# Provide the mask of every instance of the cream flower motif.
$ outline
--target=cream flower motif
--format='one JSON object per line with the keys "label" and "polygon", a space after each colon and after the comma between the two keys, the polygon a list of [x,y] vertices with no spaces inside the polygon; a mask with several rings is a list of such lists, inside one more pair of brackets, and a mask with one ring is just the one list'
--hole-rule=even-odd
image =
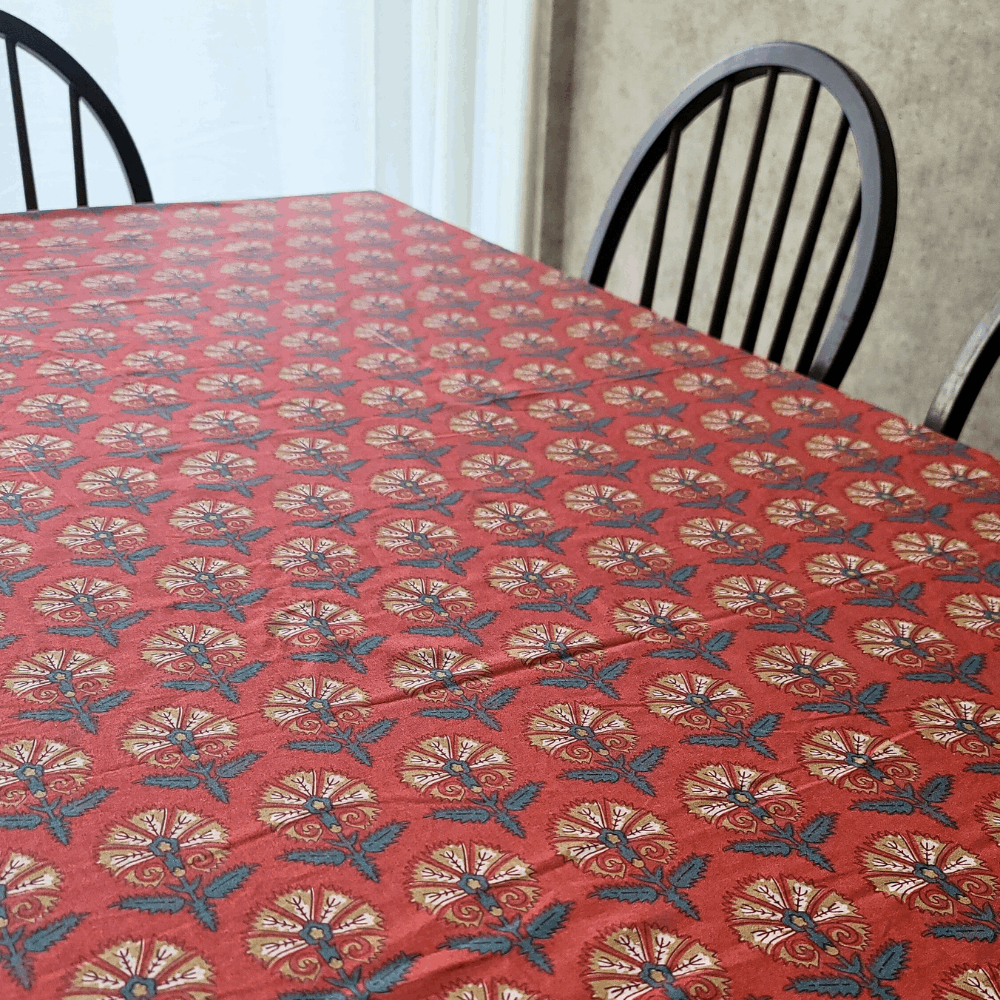
{"label": "cream flower motif", "polygon": [[198,380],[196,387],[199,391],[211,395],[231,395],[236,396],[255,393],[263,387],[263,382],[259,377],[238,373],[214,373]]}
{"label": "cream flower motif", "polygon": [[3,686],[16,697],[43,704],[56,702],[67,684],[77,697],[98,695],[106,689],[114,677],[114,667],[106,660],[80,650],[52,649],[34,652],[28,659],[18,660],[9,671]]}
{"label": "cream flower motif", "polygon": [[427,397],[424,391],[416,388],[394,385],[379,386],[365,391],[361,394],[361,401],[364,405],[393,412],[419,409],[426,404]]}
{"label": "cream flower motif", "polygon": [[298,362],[280,369],[278,376],[281,380],[293,383],[301,383],[303,387],[311,386],[317,389],[321,389],[328,384],[337,381],[342,375],[341,369],[336,366],[317,362],[312,363]]}
{"label": "cream flower motif", "polygon": [[787,646],[768,646],[753,654],[752,665],[759,679],[794,696],[812,698],[827,695],[836,690],[853,687],[857,680],[857,674],[847,661],[837,654],[795,644]]}
{"label": "cream flower motif", "polygon": [[584,341],[589,344],[597,345],[611,343],[618,343],[625,336],[620,326],[615,323],[599,319],[593,319],[571,324],[566,331],[570,338]]}
{"label": "cream flower motif", "polygon": [[64,383],[76,385],[90,380],[99,378],[105,370],[105,366],[99,362],[81,358],[57,358],[37,366],[36,374],[57,384]]}
{"label": "cream flower motif", "polygon": [[850,501],[856,505],[873,509],[890,514],[923,506],[926,502],[923,496],[910,486],[883,480],[858,480],[845,488],[845,494]]}
{"label": "cream flower motif", "polygon": [[0,482],[0,511],[8,516],[15,511],[34,514],[51,506],[54,492],[51,487],[42,485],[32,481],[5,480]]}
{"label": "cream flower motif", "polygon": [[458,532],[452,527],[428,520],[407,518],[394,521],[379,527],[375,537],[376,544],[402,557],[425,557],[432,553],[451,553],[460,546],[462,539]]}
{"label": "cream flower motif", "polygon": [[347,415],[347,411],[344,405],[324,397],[298,397],[279,405],[278,410],[279,416],[298,424],[315,424],[319,422],[333,422],[343,420]]}
{"label": "cream flower motif", "polygon": [[376,791],[362,781],[326,770],[310,770],[286,774],[277,783],[266,786],[261,795],[257,816],[260,821],[291,839],[315,843],[329,831],[338,833],[345,827],[358,831],[369,827],[379,813]]}
{"label": "cream flower motif", "polygon": [[638,371],[643,365],[642,359],[636,355],[630,354],[620,350],[606,350],[595,352],[584,357],[584,363],[587,368],[607,374],[613,373],[619,377],[628,377],[625,373]]}
{"label": "cream flower motif", "polygon": [[314,981],[329,968],[341,969],[346,962],[367,963],[377,956],[387,940],[381,913],[368,904],[354,899],[334,889],[318,888],[294,888],[277,896],[255,913],[247,940],[248,952],[270,969],[274,969],[287,978],[303,981]]}
{"label": "cream flower motif", "polygon": [[666,397],[664,393],[649,386],[634,384],[627,384],[613,386],[602,391],[602,397],[608,405],[640,410],[662,406],[666,403]]}
{"label": "cream flower motif", "polygon": [[906,532],[895,537],[891,543],[893,551],[900,559],[938,571],[946,571],[973,565],[978,562],[978,553],[966,542],[959,538],[946,538],[940,534],[928,533]]}
{"label": "cream flower motif", "polygon": [[197,338],[193,336],[193,324],[176,320],[160,320],[152,322],[136,323],[135,332],[144,339],[156,343],[170,343],[180,345]]}
{"label": "cream flower motif", "polygon": [[205,623],[166,626],[143,641],[141,658],[171,674],[190,675],[200,670],[215,670],[233,665],[245,657],[246,641],[236,633]]}
{"label": "cream flower motif", "polygon": [[720,608],[760,619],[770,619],[783,613],[793,613],[802,611],[806,604],[805,599],[799,591],[789,584],[762,577],[739,576],[725,578],[713,586],[713,599]]}
{"label": "cream flower motif", "polygon": [[314,578],[331,573],[348,573],[358,565],[359,557],[355,547],[332,538],[304,536],[290,539],[275,546],[270,559],[271,564],[294,576],[306,579]]}
{"label": "cream flower motif", "polygon": [[586,872],[606,877],[620,878],[651,865],[668,861],[674,855],[675,843],[666,822],[652,813],[622,802],[603,800],[583,802],[567,807],[555,819],[552,830],[553,845],[557,853]]}
{"label": "cream flower motif", "polygon": [[763,827],[773,827],[778,821],[787,822],[794,821],[802,814],[803,805],[794,788],[782,777],[761,772],[742,764],[715,763],[698,768],[686,777],[681,786],[683,801],[691,813],[720,828],[746,834],[755,833]]}
{"label": "cream flower motif", "polygon": [[587,978],[594,997],[603,1000],[655,1000],[656,995],[669,996],[666,990],[667,983],[677,995],[705,1000],[725,1000],[729,995],[730,981],[716,954],[698,941],[652,925],[623,926],[608,934],[590,951]]}
{"label": "cream flower motif", "polygon": [[535,470],[534,465],[527,459],[496,452],[478,453],[462,460],[458,469],[462,475],[478,482],[487,487],[496,486],[512,482],[527,482],[534,476]]}
{"label": "cream flower motif", "polygon": [[986,512],[975,516],[972,520],[971,525],[974,531],[983,538],[991,542],[1000,543],[1000,515],[992,512]]}
{"label": "cream flower motif", "polygon": [[[619,713],[604,711],[598,707],[581,703],[558,703],[549,706],[529,719],[527,729],[528,740],[533,746],[561,759],[576,763],[590,763],[595,757],[599,760],[612,751],[626,751],[631,749],[637,738],[629,721]],[[601,743],[601,749],[593,749],[596,743]]]}
{"label": "cream flower motif", "polygon": [[929,485],[941,489],[950,490],[964,496],[972,496],[985,491],[994,491],[1000,487],[1000,482],[987,470],[962,463],[933,462],[921,469],[921,476]]}
{"label": "cream flower motif", "polygon": [[480,926],[487,915],[500,916],[508,909],[523,913],[532,907],[540,892],[532,868],[519,857],[488,845],[464,842],[433,848],[416,860],[409,885],[412,900],[436,916],[442,917],[450,923],[471,927]]}
{"label": "cream flower motif", "polygon": [[[40,462],[47,463],[62,461],[68,457],[73,450],[73,442],[50,435],[25,434],[16,437],[0,440],[0,458],[5,459],[13,465],[33,466]],[[98,432],[98,441],[103,432]]]}
{"label": "cream flower motif", "polygon": [[551,461],[567,464],[571,468],[581,469],[613,463],[618,460],[618,452],[609,444],[585,438],[561,438],[545,447],[545,456]]}
{"label": "cream flower motif", "polygon": [[153,996],[167,1000],[215,1000],[214,968],[202,956],[179,945],[160,939],[123,940],[77,966],[64,1000],[117,1000],[130,994],[134,996]]}
{"label": "cream flower motif", "polygon": [[241,531],[249,527],[254,518],[254,512],[245,506],[225,501],[203,500],[195,500],[174,510],[170,518],[171,525],[197,538],[214,538],[220,533]]}
{"label": "cream flower motif", "polygon": [[329,677],[304,676],[285,681],[282,685],[269,692],[264,700],[263,715],[280,726],[287,726],[292,733],[319,734],[326,728],[336,729],[361,723],[370,714],[369,695],[360,688]]}
{"label": "cream flower motif", "polygon": [[673,385],[678,391],[697,395],[698,397],[710,400],[716,397],[734,392],[737,387],[735,382],[726,376],[713,374],[709,372],[687,372],[673,379]]}
{"label": "cream flower motif", "polygon": [[462,585],[452,584],[445,580],[425,578],[409,578],[395,582],[384,590],[381,605],[390,612],[412,620],[426,622],[433,621],[436,615],[455,615],[470,611],[475,605],[475,600],[470,590]]}
{"label": "cream flower motif", "polygon": [[712,352],[707,345],[687,338],[678,338],[654,342],[651,346],[652,352],[658,355],[672,358],[682,363],[687,362],[698,362],[703,361],[711,357]]}
{"label": "cream flower motif", "polygon": [[1000,1000],[1000,964],[987,963],[980,966],[954,970],[949,974],[947,983],[939,984],[934,995],[936,1000]]}
{"label": "cream flower motif", "polygon": [[863,950],[868,943],[869,929],[854,904],[835,892],[803,882],[792,876],[760,877],[742,887],[729,898],[730,919],[734,930],[745,943],[783,962],[804,966],[819,966],[824,954],[832,957]]}
{"label": "cream flower motif", "polygon": [[39,590],[33,604],[34,608],[41,613],[62,622],[91,621],[120,612],[132,604],[132,593],[127,587],[114,582],[97,578],[75,577],[61,580],[54,584],[45,586]]}
{"label": "cream flower motif", "polygon": [[307,600],[294,603],[274,612],[268,625],[268,631],[278,638],[300,647],[313,647],[328,639],[339,641],[354,638],[365,631],[364,619],[359,612],[332,602]]}
{"label": "cream flower motif", "polygon": [[503,383],[499,379],[491,378],[478,372],[450,372],[438,382],[438,388],[446,395],[476,401],[503,393]]}
{"label": "cream flower motif", "polygon": [[467,736],[451,734],[430,737],[405,750],[400,765],[400,776],[403,782],[419,792],[447,801],[461,801],[470,792],[474,794],[500,790],[509,784],[515,773],[508,756],[502,749]]}
{"label": "cream flower motif", "polygon": [[615,515],[635,513],[643,508],[643,500],[633,491],[609,485],[583,484],[567,491],[563,497],[564,504],[568,509],[595,517],[610,518]]}
{"label": "cream flower motif", "polygon": [[179,472],[183,475],[213,484],[252,477],[257,466],[256,461],[250,457],[227,451],[206,451],[184,459],[181,463]]}
{"label": "cream flower motif", "polygon": [[560,388],[569,384],[575,377],[574,371],[569,367],[552,363],[529,363],[517,367],[513,372],[513,377],[519,381],[543,387]]}
{"label": "cream flower motif", "polygon": [[636,639],[671,644],[683,644],[704,635],[710,627],[701,614],[693,608],[668,601],[639,598],[624,601],[613,609],[612,619],[615,629]]}
{"label": "cream flower motif", "polygon": [[766,483],[782,482],[805,474],[805,468],[798,460],[789,455],[779,455],[775,452],[748,450],[731,457],[729,463],[734,472]]}
{"label": "cream flower motif", "polygon": [[448,492],[449,488],[447,481],[441,474],[417,467],[387,469],[376,474],[369,483],[369,488],[378,495],[390,497],[395,500],[408,501],[440,496]]}
{"label": "cream flower motif", "polygon": [[415,356],[394,351],[377,352],[357,358],[355,362],[356,367],[374,374],[380,377],[389,377],[403,375],[415,371],[418,367],[418,360]]}
{"label": "cream flower motif", "polygon": [[506,981],[492,980],[488,982],[485,979],[448,988],[446,993],[438,995],[437,1000],[548,1000],[548,997],[522,986],[514,985]]}
{"label": "cream flower motif", "polygon": [[913,711],[911,716],[914,727],[921,737],[961,754],[984,757],[1000,751],[1000,708],[983,705],[968,698],[934,697],[925,700]]}
{"label": "cream flower motif", "polygon": [[250,572],[247,566],[226,560],[200,557],[188,557],[162,567],[156,584],[168,593],[191,597],[203,596],[207,593],[213,595],[230,594],[246,589],[250,582]]}
{"label": "cream flower motif", "polygon": [[977,815],[981,821],[984,832],[1000,844],[1000,796],[995,795],[981,803],[977,810]]}
{"label": "cream flower motif", "polygon": [[996,895],[997,880],[977,855],[952,842],[942,841],[923,834],[906,832],[878,835],[868,838],[857,853],[862,872],[877,892],[897,899],[912,908],[936,914],[955,914],[956,904],[981,906]]}
{"label": "cream flower motif", "polygon": [[198,414],[191,418],[188,425],[193,430],[201,434],[230,435],[252,435],[259,429],[260,419],[253,414],[238,410],[215,409]]}
{"label": "cream flower motif", "polygon": [[759,434],[767,431],[770,425],[766,418],[756,413],[736,408],[728,410],[722,409],[709,411],[700,417],[700,421],[703,427],[710,431],[724,434],[728,437],[742,437]]}
{"label": "cream flower motif", "polygon": [[741,689],[727,681],[699,674],[679,673],[663,675],[647,687],[644,694],[646,705],[650,712],[682,726],[708,730],[715,721],[747,719],[752,711],[752,703]]}
{"label": "cream flower motif", "polygon": [[32,554],[33,548],[29,543],[4,536],[0,536],[0,568],[8,570],[15,569],[24,565]]}
{"label": "cream flower motif", "polygon": [[711,472],[688,468],[665,467],[650,474],[650,484],[653,490],[671,495],[679,502],[704,499],[708,497],[722,496],[727,488],[725,482],[717,475]]}
{"label": "cream flower motif", "polygon": [[110,551],[129,552],[143,545],[147,537],[147,530],[144,525],[122,518],[84,517],[78,521],[65,526],[55,540],[81,556],[104,556]]}
{"label": "cream flower motif", "polygon": [[664,423],[643,423],[626,428],[625,439],[632,447],[654,449],[689,449],[695,447],[696,441],[694,435],[687,429]]}
{"label": "cream flower motif", "polygon": [[567,565],[540,558],[515,557],[489,567],[488,578],[491,587],[511,596],[530,599],[555,593],[566,594],[577,586],[578,580],[572,569]]}
{"label": "cream flower motif", "polygon": [[512,416],[487,409],[480,410],[472,409],[460,413],[450,419],[449,426],[454,433],[463,434],[473,439],[487,441],[499,435],[506,436],[516,435],[518,428],[518,423]]}
{"label": "cream flower motif", "polygon": [[632,537],[608,536],[591,543],[587,549],[587,558],[589,563],[597,568],[610,572],[617,576],[635,578],[645,574],[662,572],[672,565],[673,559],[666,548],[658,543]]}
{"label": "cream flower motif", "polygon": [[863,464],[878,457],[878,453],[869,442],[859,439],[853,439],[846,435],[819,435],[806,442],[806,451],[815,458],[832,460],[839,465],[849,467]]}
{"label": "cream flower motif", "polygon": [[904,748],[895,742],[875,735],[844,728],[818,731],[810,734],[799,746],[799,756],[811,774],[846,790],[867,793],[879,791],[882,787],[910,781],[920,772],[918,765]]}
{"label": "cream flower motif", "polygon": [[886,564],[877,560],[847,553],[825,552],[809,559],[804,568],[810,579],[816,584],[854,595],[867,595],[874,591],[894,588],[898,579],[895,573],[889,572]]}
{"label": "cream flower motif", "polygon": [[772,400],[771,406],[775,413],[782,417],[797,419],[823,420],[832,418],[837,416],[839,412],[836,406],[829,400],[811,396],[803,396],[787,395]]}
{"label": "cream flower motif", "polygon": [[221,758],[227,756],[236,743],[237,727],[230,719],[216,715],[207,709],[188,706],[177,706],[152,710],[144,717],[132,723],[121,742],[123,749],[137,758],[158,767],[173,768],[187,760],[197,761],[202,758]]}
{"label": "cream flower motif", "polygon": [[678,530],[680,541],[685,544],[713,554],[728,554],[735,550],[750,548],[760,548],[764,543],[763,535],[751,524],[737,522],[724,518],[697,517],[680,526]]}
{"label": "cream flower motif", "polygon": [[29,796],[37,798],[36,791],[42,790],[47,794],[70,795],[90,778],[92,760],[81,750],[57,741],[45,739],[21,739],[0,747],[0,806],[12,809],[19,807]]}
{"label": "cream flower motif", "polygon": [[508,655],[540,669],[562,672],[566,666],[573,667],[599,659],[604,655],[599,639],[592,633],[559,623],[533,623],[522,627],[507,637],[505,647]]}
{"label": "cream flower motif", "polygon": [[181,399],[181,395],[177,390],[158,383],[142,382],[129,382],[120,385],[109,394],[109,399],[123,408],[129,407],[133,408],[174,407],[181,408],[185,405]]}
{"label": "cream flower motif", "polygon": [[159,886],[168,876],[181,877],[202,875],[219,866],[228,854],[228,833],[221,824],[182,807],[152,807],[111,826],[105,834],[97,856],[98,862],[112,874],[138,886],[151,887]]}
{"label": "cream flower motif", "polygon": [[475,509],[472,516],[472,521],[478,528],[498,535],[504,538],[519,538],[541,533],[556,526],[556,521],[546,509],[515,501],[492,501]]}
{"label": "cream flower motif", "polygon": [[405,655],[393,661],[391,681],[393,686],[408,695],[414,695],[424,701],[447,701],[452,695],[473,693],[486,687],[490,682],[488,665],[481,660],[455,649],[422,647],[408,650]]}
{"label": "cream flower motif", "polygon": [[854,631],[854,641],[864,653],[900,666],[911,668],[947,659],[955,653],[955,646],[940,632],[932,627],[901,619],[872,619],[861,623]]}
{"label": "cream flower motif", "polygon": [[321,484],[303,483],[276,491],[273,501],[274,507],[284,513],[297,516],[314,516],[318,513],[342,514],[354,509],[354,500],[349,492],[341,488]]}
{"label": "cream flower motif", "polygon": [[1000,638],[1000,597],[990,594],[961,594],[951,599],[945,607],[946,614],[959,627],[993,638]]}
{"label": "cream flower motif", "polygon": [[345,444],[320,437],[301,437],[279,444],[275,451],[275,457],[304,470],[320,470],[341,462],[349,458],[348,448]]}
{"label": "cream flower motif", "polygon": [[32,924],[43,918],[57,903],[62,880],[60,872],[53,866],[16,851],[10,851],[0,863],[0,884],[8,921],[23,924]]}
{"label": "cream flower motif", "polygon": [[828,533],[846,525],[848,520],[834,505],[805,498],[782,498],[770,504],[765,510],[765,514],[771,523],[807,534],[819,534]]}
{"label": "cream flower motif", "polygon": [[24,400],[17,406],[17,412],[29,416],[35,416],[43,420],[49,420],[62,417],[79,418],[89,411],[90,405],[87,400],[67,394],[53,394],[41,394]]}
{"label": "cream flower motif", "polygon": [[544,398],[530,402],[528,406],[528,413],[532,418],[543,421],[558,421],[562,423],[570,423],[594,419],[595,413],[593,407],[581,400],[549,397]]}

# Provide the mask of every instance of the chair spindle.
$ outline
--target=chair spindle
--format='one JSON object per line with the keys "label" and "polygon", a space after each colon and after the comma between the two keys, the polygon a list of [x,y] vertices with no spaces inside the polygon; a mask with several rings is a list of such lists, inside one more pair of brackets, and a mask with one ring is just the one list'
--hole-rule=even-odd
{"label": "chair spindle", "polygon": [[781,363],[799,302],[841,158],[849,129],[847,117],[842,113],[837,131],[834,137],[792,274],[767,357],[775,363]]}
{"label": "chair spindle", "polygon": [[87,196],[80,112],[80,95],[74,87],[69,86],[69,96],[71,125],[77,204],[79,208],[87,206]]}
{"label": "chair spindle", "polygon": [[16,43],[9,36],[5,41],[12,101],[18,144],[23,187],[27,211],[37,210],[38,206],[32,166],[16,51]]}
{"label": "chair spindle", "polygon": [[717,339],[721,338],[732,289],[736,269],[745,231],[746,223],[773,101],[778,75],[778,67],[772,67],[768,70],[764,94],[760,107],[756,129],[746,167],[723,267],[720,275],[719,286],[708,331],[709,335]]}
{"label": "chair spindle", "polygon": [[658,201],[640,300],[640,304],[646,308],[651,308],[654,294],[664,235],[668,208],[678,151],[681,130],[675,127],[669,137],[663,176]]}
{"label": "chair spindle", "polygon": [[675,316],[678,323],[687,324],[710,205],[733,93],[733,82],[727,79],[723,85],[718,116],[689,246]]}
{"label": "chair spindle", "polygon": [[807,374],[811,365],[827,320],[832,303],[860,222],[862,195],[860,184],[848,218],[846,222],[804,343],[796,370],[799,374]]}

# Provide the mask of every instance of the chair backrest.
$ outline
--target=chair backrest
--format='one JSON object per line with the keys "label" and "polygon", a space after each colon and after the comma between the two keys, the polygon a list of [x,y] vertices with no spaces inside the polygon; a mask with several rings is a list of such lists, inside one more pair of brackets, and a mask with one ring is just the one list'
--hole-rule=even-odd
{"label": "chair backrest", "polygon": [[[627,222],[644,187],[661,160],[666,158],[640,299],[642,306],[652,306],[681,134],[696,117],[718,100],[719,111],[695,214],[674,319],[687,323],[734,88],[765,76],[764,93],[738,199],[708,332],[718,339],[722,334],[778,78],[782,74],[794,74],[811,79],[769,232],[741,340],[744,350],[754,350],[821,86],[839,102],[841,112],[767,357],[781,364],[849,130],[852,134],[860,163],[860,183],[807,332],[796,370],[826,384],[838,387],[856,351],[877,300],[889,260],[894,237],[897,206],[896,158],[888,125],[874,94],[855,72],[820,49],[796,43],[776,42],[751,47],[716,64],[691,83],[651,125],[623,169],[599,222],[584,265],[583,278],[603,288]],[[841,302],[824,334],[831,307],[855,238],[857,249]]]}
{"label": "chair backrest", "polygon": [[77,205],[87,206],[87,194],[80,112],[80,100],[86,102],[108,137],[117,155],[130,189],[133,201],[137,203],[150,203],[153,198],[146,172],[135,144],[124,122],[103,90],[78,62],[56,43],[34,27],[8,13],[0,11],[0,34],[5,40],[12,101],[26,208],[33,211],[38,208],[17,57],[17,47],[27,50],[51,68],[68,86]]}
{"label": "chair backrest", "polygon": [[958,438],[983,385],[1000,356],[1000,295],[998,295],[965,344],[955,361],[952,369],[942,383],[924,421],[926,426],[953,439]]}

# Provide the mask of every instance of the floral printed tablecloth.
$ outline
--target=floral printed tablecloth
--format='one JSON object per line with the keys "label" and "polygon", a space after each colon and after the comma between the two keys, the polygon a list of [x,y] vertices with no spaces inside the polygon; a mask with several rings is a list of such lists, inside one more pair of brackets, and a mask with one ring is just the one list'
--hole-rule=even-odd
{"label": "floral printed tablecloth", "polygon": [[995,1000],[1000,994],[1000,468],[995,460],[632,306],[377,194],[364,193],[243,203],[61,211],[0,219],[0,648],[0,977],[3,995],[78,1000],[314,998],[318,1000],[628,1000],[806,995],[947,1000]]}

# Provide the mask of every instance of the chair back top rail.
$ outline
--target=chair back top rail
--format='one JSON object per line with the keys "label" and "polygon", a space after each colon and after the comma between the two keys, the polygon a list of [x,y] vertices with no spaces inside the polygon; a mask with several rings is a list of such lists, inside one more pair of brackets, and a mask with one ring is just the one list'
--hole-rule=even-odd
{"label": "chair back top rail", "polygon": [[983,385],[1000,357],[1000,295],[999,293],[966,342],[955,361],[952,369],[942,383],[924,421],[926,426],[953,439],[958,438]]}
{"label": "chair back top rail", "polygon": [[87,206],[87,197],[79,103],[82,99],[90,108],[106,134],[117,156],[135,203],[151,203],[153,198],[147,175],[137,148],[124,122],[105,92],[82,66],[54,41],[28,23],[4,11],[0,11],[0,36],[4,37],[26,208],[35,211],[38,207],[17,56],[17,46],[26,49],[56,73],[68,85],[77,204],[81,207]]}
{"label": "chair back top rail", "polygon": [[[893,243],[897,208],[896,160],[888,125],[873,92],[854,71],[820,49],[796,43],[772,42],[730,56],[701,75],[674,100],[647,131],[627,162],[604,209],[584,264],[583,277],[593,284],[603,288],[629,217],[646,184],[662,158],[667,155],[640,303],[651,306],[681,132],[716,100],[720,105],[684,268],[675,319],[687,322],[710,203],[733,90],[738,86],[766,75],[766,85],[720,277],[709,333],[721,337],[778,76],[786,72],[812,79],[792,148],[740,345],[750,350],[755,345],[815,109],[819,86],[827,90],[840,104],[842,116],[813,205],[769,353],[780,359],[789,335],[849,129],[853,134],[861,169],[859,197],[843,233],[807,336],[807,357],[800,358],[798,369],[829,385],[839,385],[857,349],[880,292]],[[822,333],[855,236],[858,250],[839,306],[824,337]]]}

